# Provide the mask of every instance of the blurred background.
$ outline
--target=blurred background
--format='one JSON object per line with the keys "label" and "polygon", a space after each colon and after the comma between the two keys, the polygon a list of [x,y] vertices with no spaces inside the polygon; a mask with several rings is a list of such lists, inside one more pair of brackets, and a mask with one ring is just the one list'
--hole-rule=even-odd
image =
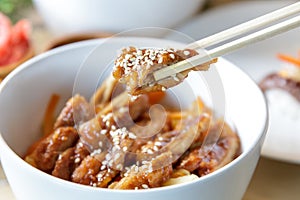
{"label": "blurred background", "polygon": [[[39,53],[53,46],[83,39],[106,36],[126,30],[144,26],[151,27],[157,27],[174,28],[188,21],[193,17],[202,12],[211,8],[235,1],[243,1],[241,0],[189,0],[185,1],[177,0],[166,0],[162,1],[158,0],[146,1],[148,2],[137,0],[117,1],[111,5],[111,0],[90,0],[86,1],[76,0],[53,0],[49,1],[41,0],[0,0],[0,11],[6,15],[15,23],[19,20],[24,18],[29,19],[32,25],[32,31],[31,36],[35,50]],[[167,34],[163,31],[158,33],[145,33],[145,36],[150,36],[161,37]],[[73,38],[68,38],[71,34]],[[80,36],[77,34],[86,34]],[[60,44],[52,44],[56,42]]]}
{"label": "blurred background", "polygon": [[[130,29],[148,26],[174,29],[181,33],[185,34],[196,40],[253,18],[296,1],[294,0],[166,0],[64,0],[0,0],[0,11],[10,18],[13,23],[25,18],[31,23],[31,29],[30,38],[36,54],[40,53],[60,45],[85,39],[106,37]],[[279,200],[283,199],[298,200],[300,195],[299,187],[300,183],[300,156],[295,156],[300,150],[300,141],[295,139],[296,129],[282,126],[286,130],[284,134],[272,135],[272,129],[268,134],[263,148],[262,157],[249,187],[243,200]],[[255,81],[259,81],[266,74],[279,69],[282,64],[275,56],[279,52],[294,55],[299,51],[300,28],[259,44],[248,47],[225,57],[250,75]],[[0,165],[0,200],[13,200],[13,197]],[[168,34],[163,30],[155,33],[143,32],[147,36],[163,37],[179,41],[183,38],[177,38],[178,34]],[[285,141],[287,145],[282,145]]]}

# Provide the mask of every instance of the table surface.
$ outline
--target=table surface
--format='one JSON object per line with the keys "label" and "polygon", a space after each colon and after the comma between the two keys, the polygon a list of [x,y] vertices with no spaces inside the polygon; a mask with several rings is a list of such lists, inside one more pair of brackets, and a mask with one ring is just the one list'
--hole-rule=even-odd
{"label": "table surface", "polygon": [[[249,186],[242,200],[280,200],[284,199],[291,200],[296,200],[300,199],[300,165],[291,164],[273,160],[262,157],[259,162]],[[32,19],[34,26],[33,38],[36,40],[34,44],[36,52],[42,52],[47,45],[46,41],[53,39],[53,36],[46,31],[40,18],[36,16],[36,12],[29,12],[28,15],[30,19]],[[6,179],[0,163],[0,200],[13,200],[15,199],[12,192]],[[226,1],[234,1],[232,0],[216,0],[215,2],[220,2],[224,3]]]}

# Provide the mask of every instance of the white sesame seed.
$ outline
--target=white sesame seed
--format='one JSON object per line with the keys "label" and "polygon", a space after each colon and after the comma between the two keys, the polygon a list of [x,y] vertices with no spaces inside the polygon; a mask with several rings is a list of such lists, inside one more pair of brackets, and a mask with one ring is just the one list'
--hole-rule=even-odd
{"label": "white sesame seed", "polygon": [[139,169],[138,166],[134,165],[134,169],[135,173],[138,173]]}
{"label": "white sesame seed", "polygon": [[163,63],[163,57],[160,57],[158,61],[159,64]]}
{"label": "white sesame seed", "polygon": [[128,148],[129,147],[125,146],[122,148],[125,153],[128,149]]}
{"label": "white sesame seed", "polygon": [[102,165],[100,169],[101,171],[105,169],[107,167],[104,165]]}
{"label": "white sesame seed", "polygon": [[83,147],[83,143],[81,142],[79,142],[78,145],[79,147]]}
{"label": "white sesame seed", "polygon": [[186,50],[185,51],[184,49],[183,54],[186,56],[190,55],[190,51]]}
{"label": "white sesame seed", "polygon": [[137,138],[136,135],[131,132],[130,131],[128,135],[130,139],[136,139]]}
{"label": "white sesame seed", "polygon": [[162,143],[157,141],[153,144],[156,146],[162,146]]}
{"label": "white sesame seed", "polygon": [[75,163],[79,163],[81,160],[78,156],[74,161]]}
{"label": "white sesame seed", "polygon": [[119,170],[122,170],[123,167],[122,164],[119,164],[115,167]]}
{"label": "white sesame seed", "polygon": [[149,189],[149,186],[146,184],[142,184],[142,188],[147,189]]}
{"label": "white sesame seed", "polygon": [[103,174],[99,173],[98,175],[97,173],[97,178],[102,178],[103,176]]}
{"label": "white sesame seed", "polygon": [[90,155],[93,156],[100,154],[102,151],[101,149],[97,149],[93,151]]}
{"label": "white sesame seed", "polygon": [[138,187],[135,187],[135,190],[138,190]]}
{"label": "white sesame seed", "polygon": [[153,154],[154,153],[151,149],[147,149],[147,153],[149,154]]}
{"label": "white sesame seed", "polygon": [[126,61],[127,60],[130,58],[131,58],[132,55],[128,54],[126,54],[125,57]]}
{"label": "white sesame seed", "polygon": [[97,184],[95,183],[92,184],[93,187],[97,187]]}
{"label": "white sesame seed", "polygon": [[101,141],[99,141],[98,145],[99,143],[99,147],[102,147],[103,146],[103,142]]}
{"label": "white sesame seed", "polygon": [[155,151],[159,151],[158,147],[157,146],[153,146],[153,150]]}
{"label": "white sesame seed", "polygon": [[175,59],[175,55],[173,54],[169,54],[170,58]]}
{"label": "white sesame seed", "polygon": [[102,163],[102,165],[107,165],[108,163],[108,161],[107,160],[103,160]]}

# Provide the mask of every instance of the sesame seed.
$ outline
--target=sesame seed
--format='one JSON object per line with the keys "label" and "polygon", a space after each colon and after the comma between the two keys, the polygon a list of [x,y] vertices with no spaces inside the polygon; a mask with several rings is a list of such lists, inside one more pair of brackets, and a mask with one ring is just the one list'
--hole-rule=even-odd
{"label": "sesame seed", "polygon": [[130,59],[132,55],[128,54],[126,54],[125,57],[126,60]]}
{"label": "sesame seed", "polygon": [[125,153],[128,149],[128,148],[129,147],[125,146],[122,148]]}
{"label": "sesame seed", "polygon": [[186,50],[185,51],[184,49],[183,54],[186,56],[190,55],[190,51]]}
{"label": "sesame seed", "polygon": [[93,151],[90,155],[93,156],[100,154],[102,151],[101,149],[97,149]]}
{"label": "sesame seed", "polygon": [[128,135],[130,139],[136,139],[137,138],[136,135],[130,132],[129,133]]}
{"label": "sesame seed", "polygon": [[105,169],[107,167],[104,165],[102,165],[100,169],[101,171]]}
{"label": "sesame seed", "polygon": [[153,149],[155,151],[159,151],[158,147],[156,146],[154,146]]}
{"label": "sesame seed", "polygon": [[138,187],[135,187],[135,190],[138,190]]}
{"label": "sesame seed", "polygon": [[95,183],[92,184],[93,187],[97,187],[97,184]]}
{"label": "sesame seed", "polygon": [[175,55],[173,54],[169,54],[170,58],[175,59]]}
{"label": "sesame seed", "polygon": [[111,128],[112,130],[116,130],[116,126],[114,125],[112,125]]}
{"label": "sesame seed", "polygon": [[159,64],[163,63],[163,57],[160,57],[158,61]]}
{"label": "sesame seed", "polygon": [[83,147],[83,143],[81,142],[79,142],[78,145],[79,147]]}
{"label": "sesame seed", "polygon": [[103,176],[103,174],[99,173],[98,175],[97,173],[97,178],[102,178]]}
{"label": "sesame seed", "polygon": [[147,189],[149,189],[149,186],[146,184],[142,184],[142,188]]}
{"label": "sesame seed", "polygon": [[78,156],[74,161],[75,163],[79,163],[81,160]]}
{"label": "sesame seed", "polygon": [[122,170],[123,167],[122,164],[119,164],[115,167],[119,170]]}
{"label": "sesame seed", "polygon": [[99,147],[102,147],[103,146],[103,142],[101,141],[99,141],[98,145],[99,143]]}
{"label": "sesame seed", "polygon": [[157,141],[157,142],[154,143],[155,146],[162,146],[162,143]]}
{"label": "sesame seed", "polygon": [[148,149],[147,152],[149,154],[153,154],[154,152],[150,149]]}
{"label": "sesame seed", "polygon": [[105,160],[103,162],[102,160],[102,165],[107,165],[109,163],[107,162],[109,161]]}

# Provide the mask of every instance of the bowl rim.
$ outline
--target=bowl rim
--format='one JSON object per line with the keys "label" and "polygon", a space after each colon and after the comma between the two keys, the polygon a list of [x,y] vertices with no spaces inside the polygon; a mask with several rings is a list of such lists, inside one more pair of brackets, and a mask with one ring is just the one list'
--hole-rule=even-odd
{"label": "bowl rim", "polygon": [[[220,62],[225,62],[230,65],[244,75],[251,81],[253,85],[257,90],[263,100],[264,104],[265,112],[264,126],[260,127],[261,131],[253,142],[246,151],[242,151],[242,152],[239,156],[229,163],[217,170],[196,180],[180,184],[163,187],[153,188],[150,190],[114,190],[106,188],[97,188],[68,181],[55,177],[40,170],[35,168],[23,160],[7,143],[2,136],[0,131],[0,161],[3,156],[1,155],[6,153],[12,159],[17,162],[17,166],[24,166],[31,173],[48,178],[49,181],[64,185],[64,187],[73,188],[77,190],[105,192],[110,192],[121,194],[126,194],[134,192],[143,193],[152,193],[171,190],[179,188],[187,187],[191,184],[199,182],[205,182],[216,176],[218,176],[224,173],[235,165],[241,162],[249,153],[255,149],[256,145],[262,145],[263,140],[269,128],[269,115],[267,103],[266,98],[253,79],[241,69],[237,66],[223,58],[219,58]],[[101,38],[99,39],[94,39],[77,42],[59,47],[43,53],[32,58],[22,64],[5,78],[0,85],[0,94],[5,88],[12,78],[28,68],[32,67],[33,64],[38,62],[41,60],[63,53],[67,51],[71,51],[75,49],[79,49],[87,47],[95,47],[102,42],[106,40],[112,38]],[[152,38],[148,37],[117,37],[115,38],[123,40],[130,39],[164,41],[170,41],[170,43],[177,43],[182,45],[183,43],[178,42],[165,39]]]}

